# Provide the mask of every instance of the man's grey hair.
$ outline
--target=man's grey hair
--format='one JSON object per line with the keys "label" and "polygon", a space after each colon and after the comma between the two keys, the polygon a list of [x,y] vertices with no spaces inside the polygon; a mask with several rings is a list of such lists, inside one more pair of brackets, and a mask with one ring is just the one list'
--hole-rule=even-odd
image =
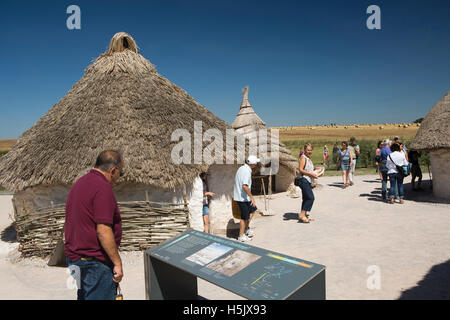
{"label": "man's grey hair", "polygon": [[106,172],[107,171],[114,167],[120,167],[122,163],[122,156],[120,152],[116,150],[106,150],[101,152],[98,156],[95,164],[95,168],[99,169]]}
{"label": "man's grey hair", "polygon": [[385,139],[384,142],[385,145],[390,145],[391,144],[391,140],[389,139]]}

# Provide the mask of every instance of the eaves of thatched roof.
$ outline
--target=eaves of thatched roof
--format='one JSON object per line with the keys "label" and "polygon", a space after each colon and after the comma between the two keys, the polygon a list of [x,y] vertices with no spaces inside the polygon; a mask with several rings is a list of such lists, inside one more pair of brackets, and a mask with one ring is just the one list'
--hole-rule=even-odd
{"label": "eaves of thatched roof", "polygon": [[194,121],[202,121],[203,131],[212,128],[219,129],[224,134],[229,125],[200,104],[182,89],[157,73],[155,67],[138,52],[136,44],[131,36],[125,33],[118,33],[112,39],[108,50],[87,67],[83,76],[69,91],[65,96],[28,130],[22,134],[10,152],[0,159],[0,185],[10,190],[16,191],[37,185],[72,184],[81,174],[94,165],[97,155],[104,149],[118,149],[124,154],[125,172],[122,182],[142,183],[168,189],[192,182],[199,172],[206,169],[207,165],[175,164],[171,161],[171,151],[178,142],[171,142],[171,133],[176,129],[186,129],[193,137],[194,133]]}
{"label": "eaves of thatched roof", "polygon": [[450,149],[450,90],[428,113],[422,122],[420,127],[413,141],[410,146],[411,149],[430,151],[440,149]]}

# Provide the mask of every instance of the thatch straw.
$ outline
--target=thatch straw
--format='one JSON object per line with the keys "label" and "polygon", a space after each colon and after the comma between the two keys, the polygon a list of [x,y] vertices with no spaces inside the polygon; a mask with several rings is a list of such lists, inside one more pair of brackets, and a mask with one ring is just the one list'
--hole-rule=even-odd
{"label": "thatch straw", "polygon": [[450,90],[428,113],[423,120],[417,133],[413,141],[410,146],[411,149],[430,151],[440,149],[450,149]]}
{"label": "thatch straw", "polygon": [[[261,129],[266,129],[266,124],[256,113],[252,107],[248,98],[248,85],[243,90],[243,97],[238,115],[232,125],[234,129],[240,132],[245,136],[250,137],[250,144],[258,140],[258,131]],[[268,132],[267,147],[268,155],[271,159],[270,151],[277,147],[280,165],[287,167],[295,172],[298,167],[298,160],[293,157],[290,150],[286,148],[284,144],[280,142],[278,146],[275,146],[272,142],[272,134],[269,129]]]}
{"label": "thatch straw", "polygon": [[[115,34],[111,41],[109,49],[87,68],[83,76],[58,103],[53,106],[44,116],[20,137],[10,152],[0,159],[0,184],[13,192],[37,185],[71,185],[93,165],[98,154],[108,148],[122,150],[126,172],[120,183],[142,183],[165,189],[172,189],[185,184],[190,185],[200,172],[207,169],[208,165],[174,164],[171,160],[171,151],[178,142],[171,142],[171,134],[175,129],[184,128],[194,137],[194,121],[202,121],[203,131],[213,128],[219,129],[225,138],[227,128],[231,128],[227,123],[220,119],[190,96],[182,89],[157,73],[155,67],[137,52],[137,47],[132,37],[124,33]],[[123,39],[127,39],[128,49],[124,44]],[[210,143],[204,142],[203,148]]]}

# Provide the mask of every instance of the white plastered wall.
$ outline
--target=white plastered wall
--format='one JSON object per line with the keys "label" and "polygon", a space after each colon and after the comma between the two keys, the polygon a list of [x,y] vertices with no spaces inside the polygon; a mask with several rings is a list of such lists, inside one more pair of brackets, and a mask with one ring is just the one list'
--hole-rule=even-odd
{"label": "white plastered wall", "polygon": [[217,195],[211,199],[210,206],[210,217],[211,231],[214,233],[223,233],[227,228],[230,219],[233,219],[232,214],[232,203],[231,203],[233,194],[234,180],[236,172],[240,166],[236,164],[231,165],[211,165],[208,171],[208,183],[209,191],[213,192]]}
{"label": "white plastered wall", "polygon": [[450,199],[450,149],[443,149],[439,150],[430,152],[431,167],[432,171],[433,187],[433,192],[436,197],[447,199]]}

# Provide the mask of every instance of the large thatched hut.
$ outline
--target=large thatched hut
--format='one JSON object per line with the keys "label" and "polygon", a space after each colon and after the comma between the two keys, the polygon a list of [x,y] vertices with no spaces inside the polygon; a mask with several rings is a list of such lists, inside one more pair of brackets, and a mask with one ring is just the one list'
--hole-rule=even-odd
{"label": "large thatched hut", "polygon": [[269,130],[267,145],[269,159],[272,155],[271,151],[275,151],[274,155],[279,163],[278,170],[272,174],[267,175],[267,172],[262,175],[258,171],[254,172],[255,179],[252,185],[255,193],[261,188],[260,181],[265,181],[264,185],[267,189],[270,184],[271,191],[278,192],[285,192],[293,183],[298,166],[298,160],[293,157],[290,150],[282,143],[278,140],[272,139],[273,134],[272,131],[266,128],[266,124],[255,112],[248,98],[248,86],[243,88],[243,96],[239,111],[232,125],[233,129],[235,129],[237,133],[242,135],[248,139],[250,143],[254,141],[256,145],[261,146],[262,142],[258,140],[260,130]]}
{"label": "large thatched hut", "polygon": [[428,113],[423,120],[417,133],[410,147],[417,150],[428,151],[430,155],[431,168],[433,173],[433,192],[437,197],[450,199],[450,111],[450,90]]}
{"label": "large thatched hut", "polygon": [[[134,38],[122,32],[114,35],[107,50],[85,69],[85,73],[66,95],[27,131],[23,133],[9,153],[0,159],[0,185],[14,192],[15,216],[21,242],[27,242],[28,255],[34,255],[40,247],[43,254],[47,253],[55,243],[56,231],[60,230],[63,222],[64,212],[63,208],[69,189],[75,181],[93,167],[97,155],[104,149],[117,149],[123,153],[125,168],[125,174],[114,188],[124,220],[124,240],[134,234],[133,238],[129,238],[129,249],[136,249],[136,241],[142,248],[163,240],[188,227],[202,229],[202,182],[198,176],[200,172],[208,170],[210,187],[217,195],[211,203],[212,219],[212,230],[225,229],[231,214],[231,200],[234,176],[239,164],[175,163],[171,158],[174,147],[178,145],[180,140],[173,141],[172,133],[177,129],[185,130],[191,138],[195,136],[195,124],[201,123],[201,134],[211,128],[219,131],[226,137],[225,131],[232,128],[199,103],[183,90],[159,74],[154,66],[139,53]],[[150,211],[154,215],[150,222],[145,216]],[[210,144],[202,141],[200,147],[204,148]]]}

